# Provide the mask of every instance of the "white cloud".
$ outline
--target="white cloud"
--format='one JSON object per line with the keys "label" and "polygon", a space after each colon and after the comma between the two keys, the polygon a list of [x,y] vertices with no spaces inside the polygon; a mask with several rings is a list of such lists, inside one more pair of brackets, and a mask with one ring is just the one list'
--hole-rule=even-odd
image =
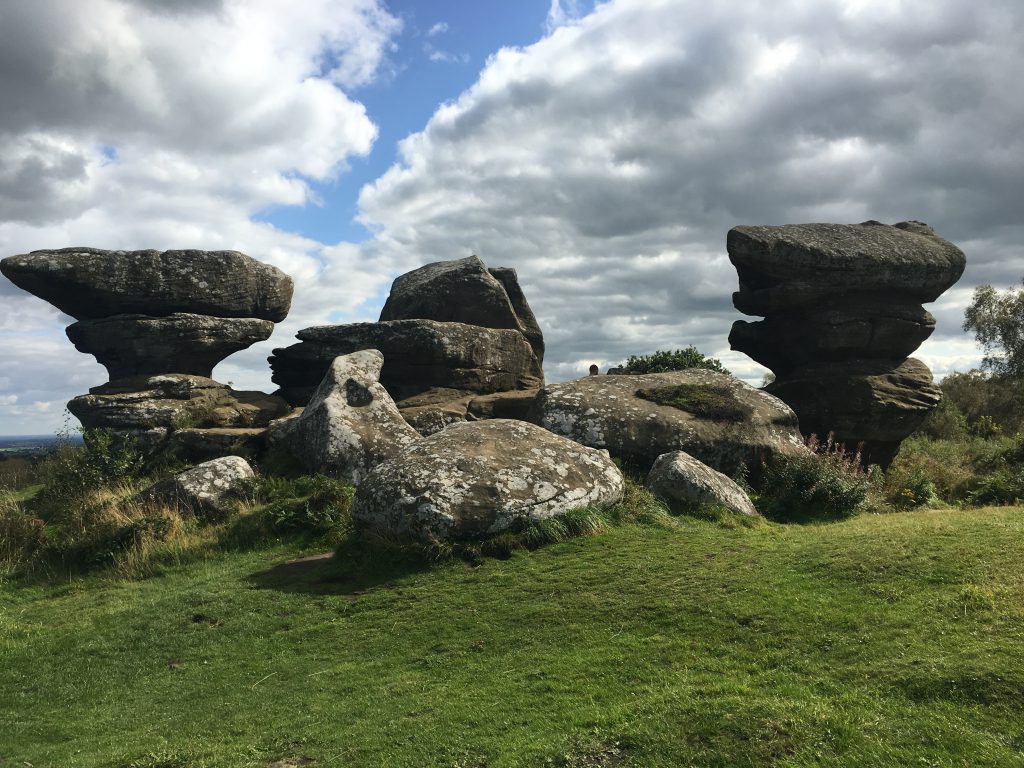
{"label": "white cloud", "polygon": [[[0,6],[0,232],[0,256],[38,248],[84,245],[112,248],[235,248],[283,268],[297,279],[291,332],[335,309],[355,310],[336,301],[337,293],[319,281],[320,272],[336,258],[323,245],[254,220],[267,207],[316,203],[309,182],[331,180],[344,170],[348,158],[368,154],[378,132],[362,106],[344,91],[371,81],[383,62],[401,23],[376,0],[308,0],[300,13],[286,12],[277,0],[193,0],[171,6],[156,0],[37,0]],[[102,369],[67,343],[59,313],[0,279],[0,339],[11,374],[0,395],[21,394],[16,414],[0,412],[0,433],[25,428],[32,390],[49,410],[105,379]],[[251,384],[270,385],[265,359],[248,377]],[[265,358],[272,342],[256,351]]]}
{"label": "white cloud", "polygon": [[921,219],[964,248],[971,262],[962,286],[932,308],[941,322],[935,338],[919,353],[940,372],[978,362],[959,327],[970,286],[982,281],[1015,282],[1024,269],[1024,227],[1017,208],[1024,195],[1024,104],[1013,96],[1024,58],[1019,42],[1024,9],[1008,0],[979,6],[966,0],[903,2],[865,10],[865,3],[740,0],[726,5],[685,0],[618,0],[567,26],[571,8],[555,0],[549,16],[557,30],[533,46],[496,52],[472,89],[439,108],[425,129],[401,142],[401,161],[360,193],[361,220],[379,234],[363,250],[395,271],[440,258],[478,254],[490,264],[516,266],[548,338],[548,378],[581,375],[589,363],[615,364],[630,354],[694,344],[754,381],[764,370],[727,347],[728,326],[742,316],[730,306],[737,278],[725,255],[725,234],[733,224]]}
{"label": "white cloud", "polygon": [[436,23],[430,27],[426,34],[429,37],[433,37],[437,35],[445,33],[449,30],[449,25],[445,22],[441,21]]}

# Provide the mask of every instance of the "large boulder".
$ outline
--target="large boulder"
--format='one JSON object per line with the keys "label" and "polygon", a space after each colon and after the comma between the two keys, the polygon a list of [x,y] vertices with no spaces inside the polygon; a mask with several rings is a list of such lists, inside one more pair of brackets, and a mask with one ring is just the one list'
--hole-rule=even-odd
{"label": "large boulder", "polygon": [[902,440],[916,430],[941,399],[941,390],[933,381],[930,370],[919,360],[910,358],[905,360],[856,360],[839,363],[810,364],[793,370],[784,378],[771,384],[765,389],[793,406],[798,414],[802,432],[825,440],[830,434],[836,443],[843,444],[851,451],[860,451],[863,463],[888,466],[898,451]]}
{"label": "large boulder", "polygon": [[536,388],[543,383],[543,374],[525,337],[518,330],[477,327],[460,323],[428,320],[397,320],[306,328],[297,334],[301,343],[275,350],[270,358],[274,382],[281,387],[280,394],[295,405],[304,405],[336,357],[367,349],[377,349],[385,356],[380,381],[395,400],[403,400],[439,387],[469,394],[480,394]]}
{"label": "large boulder", "polygon": [[82,320],[67,327],[66,333],[79,351],[93,355],[107,370],[111,380],[140,375],[155,375],[169,372],[209,377],[217,363],[232,354],[270,337],[274,327],[272,321],[254,318],[226,318],[184,313],[175,313],[162,318],[145,315],[117,315],[100,319]]}
{"label": "large boulder", "polygon": [[517,390],[481,395],[467,395],[463,392],[443,388],[429,391],[396,403],[404,419],[421,434],[426,436],[439,431],[454,423],[501,418],[527,420],[538,389]]}
{"label": "large boulder", "polygon": [[378,465],[358,487],[353,505],[353,518],[385,534],[429,541],[478,538],[498,533],[531,521],[547,519],[584,506],[608,507],[621,499],[624,488],[623,476],[605,452],[586,448],[522,421],[496,419],[472,423],[460,423],[414,443],[390,460]]}
{"label": "large boulder", "polygon": [[920,222],[901,222],[891,227],[873,220],[859,224],[808,224],[773,226],[738,226],[728,231],[727,242],[729,257],[739,276],[740,290],[733,296],[735,307],[745,314],[766,316],[779,312],[791,312],[801,306],[820,305],[832,297],[846,297],[857,291],[871,296],[891,294],[895,291],[919,303],[934,301],[960,278],[965,267],[965,256],[955,245],[938,237],[931,228]]}
{"label": "large boulder", "polygon": [[933,301],[960,278],[965,266],[965,255],[922,222],[903,222],[890,226],[873,221],[852,225],[826,224],[736,227],[727,234],[728,253],[739,274],[740,290],[733,295],[734,304],[742,313],[765,316],[761,322],[736,321],[729,336],[731,346],[770,368],[776,376],[769,390],[795,409],[805,436],[833,434],[851,450],[861,444],[863,462],[887,466],[906,437],[939,401],[939,392],[923,364],[906,359],[932,332],[936,322],[921,303]]}
{"label": "large boulder", "polygon": [[753,516],[759,515],[745,491],[730,478],[682,451],[677,451],[659,456],[648,475],[645,485],[653,494],[674,510],[683,510],[688,507],[706,505],[717,505],[742,515]]}
{"label": "large boulder", "polygon": [[77,319],[89,319],[128,314],[162,316],[180,312],[225,317],[249,317],[280,322],[287,315],[293,291],[292,279],[276,268],[236,251],[171,250],[112,251],[93,248],[76,247],[53,250],[40,250],[3,259],[0,263],[0,272],[16,285],[54,305],[63,312]]}
{"label": "large boulder", "polygon": [[728,375],[700,368],[656,374],[590,376],[546,387],[539,392],[529,419],[549,430],[587,446],[607,449],[614,455],[649,465],[663,454],[683,450],[721,472],[733,474],[741,464],[755,470],[763,460],[775,454],[802,454],[807,450],[799,433],[795,414],[783,401]]}
{"label": "large boulder", "polygon": [[261,428],[290,412],[290,406],[281,398],[259,392],[238,391],[205,377],[181,374],[164,374],[119,380],[90,389],[90,394],[76,397],[68,403],[68,410],[87,428],[99,427],[140,432],[155,429],[167,431],[192,427],[204,428]]}
{"label": "large boulder", "polygon": [[223,519],[233,510],[241,491],[245,488],[246,482],[256,475],[246,460],[237,456],[225,456],[201,464],[151,486],[139,496],[145,502],[165,504],[206,519]]}
{"label": "large boulder", "polygon": [[380,316],[380,321],[419,319],[459,323],[487,328],[516,329],[525,335],[541,364],[543,357],[543,339],[540,329],[520,287],[514,270],[507,268],[489,269],[476,255],[462,259],[431,263],[398,277],[394,282]]}
{"label": "large boulder", "polygon": [[388,393],[378,380],[385,360],[379,351],[370,349],[337,357],[331,364],[327,373],[300,416],[278,422],[271,426],[268,436],[269,443],[281,445],[293,454],[310,473],[318,472],[359,484],[373,467],[420,439],[420,435],[405,422]]}

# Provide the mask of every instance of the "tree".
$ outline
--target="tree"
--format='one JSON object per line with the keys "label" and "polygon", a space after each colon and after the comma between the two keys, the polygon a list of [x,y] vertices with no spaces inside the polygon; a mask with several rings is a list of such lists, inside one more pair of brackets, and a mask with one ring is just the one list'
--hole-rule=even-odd
{"label": "tree", "polygon": [[693,368],[703,368],[729,374],[730,372],[715,358],[707,357],[692,345],[685,349],[672,351],[660,350],[645,356],[630,356],[623,367],[623,373],[636,374],[656,373],[683,370]]}
{"label": "tree", "polygon": [[966,309],[963,330],[972,331],[985,353],[982,363],[982,368],[995,375],[1019,380],[1024,379],[1024,289],[1001,292],[989,285],[982,285],[975,289],[971,303]]}

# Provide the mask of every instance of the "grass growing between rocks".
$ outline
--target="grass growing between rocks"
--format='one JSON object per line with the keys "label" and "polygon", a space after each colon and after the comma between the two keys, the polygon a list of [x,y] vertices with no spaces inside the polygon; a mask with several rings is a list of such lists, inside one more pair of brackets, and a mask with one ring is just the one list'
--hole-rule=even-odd
{"label": "grass growing between rocks", "polygon": [[9,765],[162,768],[209,766],[675,766],[1024,765],[1024,581],[1018,557],[1024,546],[1024,514],[1017,508],[912,511],[894,515],[864,515],[828,525],[762,525],[751,528],[689,518],[668,519],[634,492],[632,505],[611,515],[590,535],[558,541],[535,551],[511,546],[505,559],[368,558],[359,563],[296,559],[318,552],[296,541],[171,564],[149,579],[126,581],[106,572],[50,584],[9,582],[0,587],[0,755]]}

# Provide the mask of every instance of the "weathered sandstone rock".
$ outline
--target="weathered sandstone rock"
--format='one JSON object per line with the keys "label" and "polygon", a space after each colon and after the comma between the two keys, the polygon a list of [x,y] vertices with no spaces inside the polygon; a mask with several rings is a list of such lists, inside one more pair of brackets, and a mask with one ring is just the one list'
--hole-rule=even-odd
{"label": "weathered sandstone rock", "polygon": [[306,328],[297,334],[301,343],[275,350],[270,358],[274,382],[281,387],[280,394],[294,405],[304,405],[336,357],[365,349],[377,349],[385,356],[380,381],[395,400],[404,400],[437,387],[479,394],[538,387],[544,381],[536,359],[524,336],[516,330],[486,328],[459,323],[428,320],[397,320]]}
{"label": "weathered sandstone rock", "polygon": [[539,392],[529,419],[549,430],[587,446],[607,449],[614,455],[650,464],[663,454],[683,450],[721,472],[732,474],[742,463],[753,470],[773,454],[797,454],[807,452],[799,434],[796,416],[783,401],[728,375],[698,368],[675,372],[621,376],[590,376],[546,387]]}
{"label": "weathered sandstone rock", "polygon": [[181,374],[166,374],[158,376],[138,377],[116,381],[90,389],[90,394],[77,397],[68,403],[68,410],[80,420],[84,428],[103,427],[121,430],[143,431],[155,428],[178,429],[193,427],[219,428],[232,427],[245,428],[264,427],[271,421],[288,413],[291,407],[281,398],[259,392],[236,391],[205,377]]}
{"label": "weathered sandstone rock", "polygon": [[477,256],[462,259],[431,263],[398,277],[394,282],[380,316],[380,321],[419,319],[459,323],[481,327],[519,330],[527,339],[541,364],[543,359],[543,339],[540,329],[520,287],[514,270],[507,268],[489,269]]}
{"label": "weathered sandstone rock", "polygon": [[231,512],[240,491],[248,480],[256,475],[246,460],[237,456],[226,456],[203,463],[172,477],[157,483],[142,492],[140,499],[175,506],[196,516],[211,519],[221,519]]}
{"label": "weathered sandstone rock", "polygon": [[529,413],[537,393],[537,389],[507,391],[484,395],[467,395],[457,390],[435,389],[396,403],[403,418],[422,435],[430,435],[454,423],[498,418],[528,420]]}
{"label": "weathered sandstone rock", "polygon": [[709,504],[718,505],[743,515],[754,516],[758,513],[744,490],[731,479],[682,451],[677,451],[659,456],[646,479],[646,487],[672,509]]}
{"label": "weathered sandstone rock", "polygon": [[813,434],[824,440],[830,433],[837,443],[845,444],[850,451],[860,449],[864,463],[887,466],[895,456],[903,439],[914,431],[941,400],[941,390],[934,384],[930,370],[919,360],[911,358],[904,360],[856,360],[839,363],[810,364],[796,369],[767,387],[768,391],[799,409],[801,430],[807,435]]}
{"label": "weathered sandstone rock", "polygon": [[965,266],[964,254],[921,222],[902,222],[892,227],[873,221],[855,225],[817,224],[733,228],[726,237],[729,255],[739,274],[740,289],[733,297],[735,306],[744,313],[766,316],[762,322],[735,322],[729,337],[731,346],[772,369],[776,382],[768,389],[794,408],[804,435],[832,433],[850,449],[863,444],[863,462],[887,466],[905,438],[938,402],[938,391],[922,363],[904,360],[932,333],[936,321],[920,304],[934,300],[960,278]]}
{"label": "weathered sandstone rock", "polygon": [[78,247],[53,250],[41,250],[0,260],[0,271],[17,286],[47,301],[75,319],[89,319],[128,314],[164,315],[186,313],[280,321],[287,315],[293,291],[292,279],[276,268],[236,251],[171,250],[115,251]]}
{"label": "weathered sandstone rock", "polygon": [[371,349],[337,357],[331,364],[326,375],[300,416],[274,423],[269,430],[268,439],[272,444],[280,444],[292,453],[310,473],[318,472],[359,484],[373,467],[398,453],[404,448],[421,439],[419,434],[405,422],[391,398],[379,381],[384,358],[379,351]]}
{"label": "weathered sandstone rock", "polygon": [[183,313],[175,313],[162,318],[145,315],[117,315],[104,318],[79,321],[67,327],[66,333],[79,351],[94,355],[99,362],[106,367],[111,380],[132,376],[178,373],[209,377],[217,363],[232,354],[270,337],[275,326],[271,321],[254,318],[226,318]]}
{"label": "weathered sandstone rock", "polygon": [[524,523],[549,518],[586,505],[606,507],[622,499],[624,478],[605,452],[586,448],[522,421],[498,419],[473,423],[460,423],[414,443],[390,460],[378,465],[358,487],[353,505],[353,518],[384,533],[429,541],[476,538],[504,531]]}

